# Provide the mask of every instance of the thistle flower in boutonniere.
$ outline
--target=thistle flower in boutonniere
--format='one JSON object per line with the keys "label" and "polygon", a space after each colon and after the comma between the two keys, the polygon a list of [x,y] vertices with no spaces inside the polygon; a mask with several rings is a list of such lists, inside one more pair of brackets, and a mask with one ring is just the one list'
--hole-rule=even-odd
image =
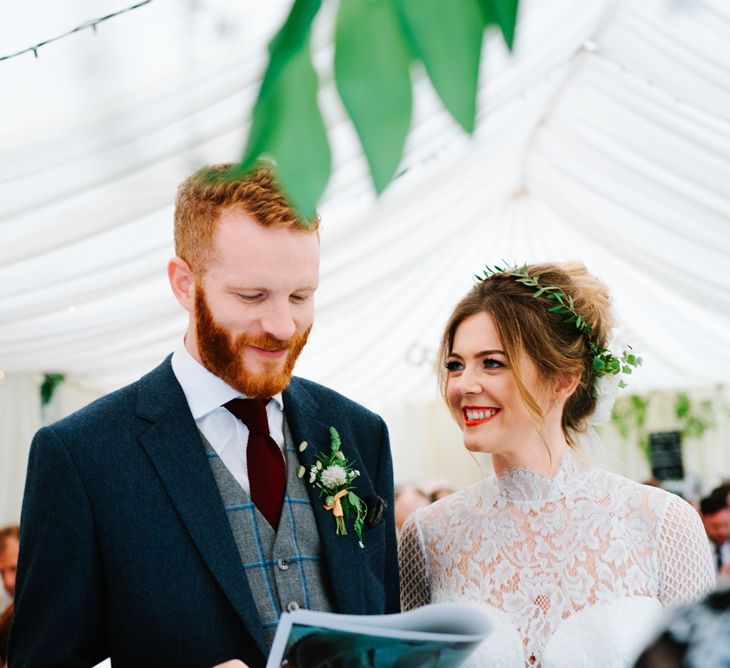
{"label": "thistle flower in boutonniere", "polygon": [[367,510],[366,505],[363,501],[354,491],[354,481],[360,474],[359,470],[353,468],[353,463],[347,460],[341,449],[341,439],[335,427],[329,427],[331,441],[330,452],[322,452],[317,456],[316,463],[310,467],[309,476],[309,482],[319,489],[320,496],[325,498],[325,509],[331,511],[335,519],[336,529],[336,535],[347,535],[346,523],[353,516],[353,529],[358,538],[360,548],[364,547],[362,540],[362,531]]}

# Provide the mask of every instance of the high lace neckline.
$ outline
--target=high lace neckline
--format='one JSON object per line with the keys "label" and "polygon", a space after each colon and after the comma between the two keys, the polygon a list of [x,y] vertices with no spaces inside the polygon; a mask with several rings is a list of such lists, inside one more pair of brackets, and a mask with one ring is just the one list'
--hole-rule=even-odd
{"label": "high lace neckline", "polygon": [[553,475],[547,474],[524,468],[517,468],[503,471],[496,476],[497,483],[500,496],[512,501],[523,502],[537,501],[542,502],[558,500],[567,496],[571,492],[581,486],[585,478],[586,468],[577,458],[573,452],[567,451],[564,456],[557,471]]}

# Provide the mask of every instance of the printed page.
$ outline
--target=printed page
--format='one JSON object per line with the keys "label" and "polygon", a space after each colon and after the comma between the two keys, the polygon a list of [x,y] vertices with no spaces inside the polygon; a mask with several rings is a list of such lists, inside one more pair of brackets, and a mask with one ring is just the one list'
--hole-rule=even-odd
{"label": "printed page", "polygon": [[491,625],[486,616],[474,607],[455,604],[431,604],[405,613],[377,616],[342,615],[305,610],[282,614],[266,668],[404,668],[420,666],[435,668],[454,668],[462,663],[491,630]]}

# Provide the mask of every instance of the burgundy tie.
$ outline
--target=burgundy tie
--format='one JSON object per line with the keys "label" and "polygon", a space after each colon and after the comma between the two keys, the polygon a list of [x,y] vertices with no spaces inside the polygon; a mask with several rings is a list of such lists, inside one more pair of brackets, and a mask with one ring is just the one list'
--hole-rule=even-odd
{"label": "burgundy tie", "polygon": [[281,450],[270,434],[266,410],[269,399],[234,399],[223,405],[249,428],[249,433],[246,456],[251,499],[273,528],[277,530],[285,492],[286,482],[285,462]]}

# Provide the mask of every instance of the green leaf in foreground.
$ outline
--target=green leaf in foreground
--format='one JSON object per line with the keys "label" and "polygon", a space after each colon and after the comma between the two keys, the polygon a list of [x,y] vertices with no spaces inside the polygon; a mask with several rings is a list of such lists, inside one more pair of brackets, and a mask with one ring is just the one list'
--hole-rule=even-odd
{"label": "green leaf in foreground", "polygon": [[317,101],[318,79],[310,58],[309,39],[312,21],[320,6],[322,0],[296,0],[285,24],[272,41],[270,47],[271,56],[252,115],[252,123],[245,151],[239,169],[245,172],[262,156],[272,159],[276,164],[277,177],[288,198],[305,219],[311,219],[315,212],[316,204],[327,183],[331,168],[331,155],[325,127]]}
{"label": "green leaf in foreground", "polygon": [[398,0],[397,5],[403,26],[413,52],[423,63],[434,87],[445,106],[461,126],[469,133],[473,133],[475,122],[477,89],[484,23],[478,0],[452,0],[448,3],[441,0]]}
{"label": "green leaf in foreground", "polygon": [[393,177],[399,164],[410,124],[412,99],[408,49],[392,4],[389,0],[345,0],[340,3],[337,19],[335,39],[335,75],[338,91],[358,134],[366,156],[377,192],[381,192]]}

